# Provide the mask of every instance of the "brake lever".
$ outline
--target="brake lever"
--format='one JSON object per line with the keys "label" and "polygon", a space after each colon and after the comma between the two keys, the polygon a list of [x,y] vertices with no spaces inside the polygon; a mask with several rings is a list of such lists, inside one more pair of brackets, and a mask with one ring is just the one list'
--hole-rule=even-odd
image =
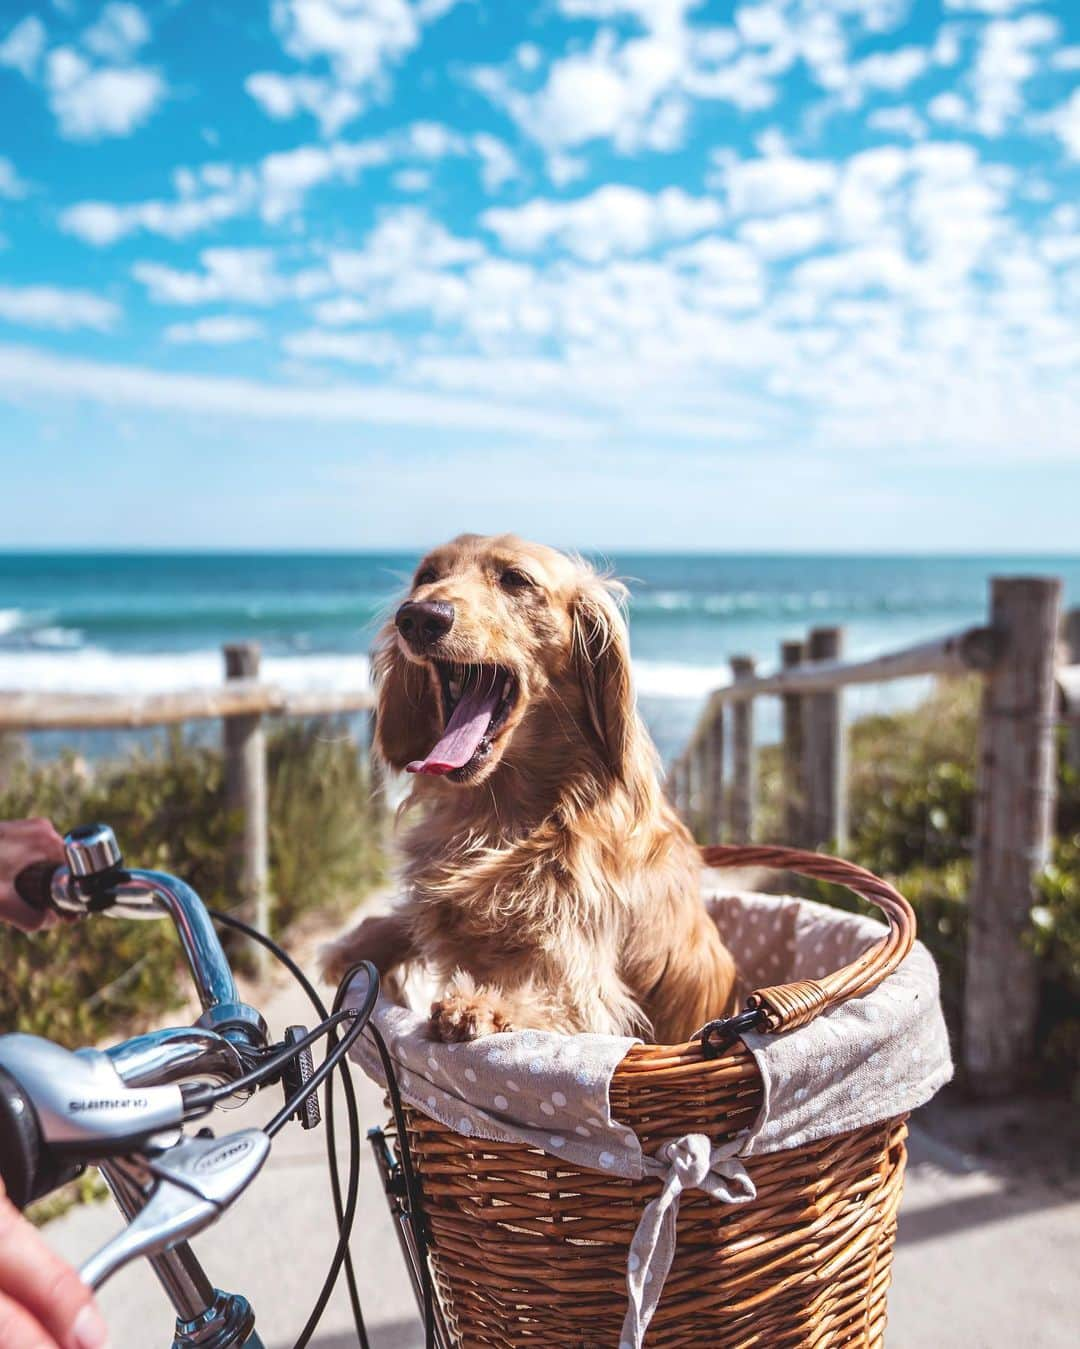
{"label": "brake lever", "polygon": [[271,1139],[261,1129],[249,1129],[218,1138],[200,1136],[186,1139],[157,1155],[133,1154],[131,1160],[151,1174],[152,1182],[147,1203],[125,1229],[84,1263],[79,1276],[91,1289],[98,1289],[111,1275],[135,1258],[158,1254],[201,1231],[215,1221],[256,1176],[269,1154]]}

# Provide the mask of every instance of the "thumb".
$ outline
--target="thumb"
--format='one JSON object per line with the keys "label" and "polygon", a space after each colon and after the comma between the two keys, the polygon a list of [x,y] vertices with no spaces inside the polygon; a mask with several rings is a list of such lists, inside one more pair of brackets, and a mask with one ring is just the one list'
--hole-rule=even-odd
{"label": "thumb", "polygon": [[6,1197],[0,1196],[0,1292],[17,1306],[25,1308],[53,1338],[60,1349],[108,1349],[108,1330],[88,1288],[73,1269],[50,1249],[33,1226],[22,1217]]}

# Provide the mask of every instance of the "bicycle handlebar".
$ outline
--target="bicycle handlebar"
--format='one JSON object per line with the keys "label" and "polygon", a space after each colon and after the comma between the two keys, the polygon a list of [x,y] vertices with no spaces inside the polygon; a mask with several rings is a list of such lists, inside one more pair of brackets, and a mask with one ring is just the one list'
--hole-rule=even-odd
{"label": "bicycle handlebar", "polygon": [[107,825],[97,824],[74,829],[64,838],[68,866],[57,868],[49,878],[48,897],[51,907],[63,915],[78,916],[101,912],[113,917],[135,919],[170,917],[176,930],[204,1010],[195,1025],[215,1031],[242,1046],[257,1048],[266,1044],[267,1028],[261,1014],[240,1000],[233,974],[207,910],[196,892],[176,877],[157,871],[126,869],[113,831]]}
{"label": "bicycle handlebar", "polygon": [[[269,1047],[266,1024],[258,1011],[242,1001],[210,915],[195,891],[170,874],[126,869],[111,829],[98,824],[72,831],[65,839],[67,866],[36,865],[19,874],[15,887],[33,908],[49,908],[69,918],[99,913],[128,918],[171,917],[204,1008],[195,1026],[155,1030],[105,1050],[69,1051],[37,1037],[19,1034],[0,1035],[0,1168],[12,1199],[20,1208],[77,1175],[87,1160],[100,1166],[129,1225],[83,1266],[82,1277],[94,1287],[134,1256],[148,1256],[177,1311],[177,1345],[202,1344],[201,1327],[213,1321],[221,1345],[258,1344],[251,1307],[243,1297],[214,1290],[185,1241],[217,1218],[262,1167],[274,1136],[291,1119],[310,1129],[320,1121],[314,1094],[338,1067],[345,1076],[352,1143],[349,1199],[343,1208],[329,1115],[327,1145],[340,1235],[336,1255],[300,1342],[307,1343],[343,1262],[353,1279],[346,1246],[356,1205],[357,1121],[344,1058],[370,1016],[380,986],[375,966],[365,965],[369,983],[363,1006],[329,1015],[308,984],[304,984],[323,1022],[313,1033],[292,1025],[281,1043]],[[286,1103],[264,1127],[214,1138],[208,1129],[187,1137],[181,1125],[261,1086],[281,1081]],[[314,1068],[309,1047],[324,1034],[331,1038],[325,1059]],[[214,916],[263,942],[259,934],[223,914]],[[361,1312],[353,1292],[354,1312],[361,1339],[366,1343]],[[339,1040],[334,1029],[346,1020],[352,1023]]]}
{"label": "bicycle handlebar", "polygon": [[65,836],[66,867],[34,863],[15,880],[20,894],[35,908],[49,907],[68,918],[102,912],[117,918],[172,918],[204,1008],[194,1027],[162,1029],[138,1036],[106,1051],[82,1050],[72,1053],[37,1037],[15,1034],[0,1037],[0,1128],[5,1138],[3,1174],[6,1187],[20,1207],[50,1191],[72,1168],[59,1166],[55,1159],[115,1155],[160,1128],[178,1127],[184,1120],[183,1096],[177,1083],[194,1079],[226,1084],[241,1078],[268,1041],[267,1025],[258,1011],[241,1001],[227,957],[200,897],[182,881],[164,873],[126,869],[113,831],[106,825],[86,825]]}

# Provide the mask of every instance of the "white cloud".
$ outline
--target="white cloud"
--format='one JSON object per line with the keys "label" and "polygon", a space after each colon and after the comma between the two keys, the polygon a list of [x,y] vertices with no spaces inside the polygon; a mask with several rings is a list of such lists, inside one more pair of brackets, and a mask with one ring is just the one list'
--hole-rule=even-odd
{"label": "white cloud", "polygon": [[406,133],[405,139],[407,147],[412,153],[423,159],[430,160],[438,160],[453,154],[464,154],[467,148],[467,142],[463,136],[441,123],[426,121],[419,121],[411,124]]}
{"label": "white cloud", "polygon": [[371,310],[368,305],[350,296],[343,296],[320,302],[313,307],[312,313],[317,323],[331,327],[342,326],[368,321],[371,317]]}
{"label": "white cloud", "polygon": [[202,175],[190,182],[184,179],[184,189],[179,198],[173,201],[157,200],[119,204],[101,201],[81,201],[59,213],[60,228],[95,246],[108,246],[141,230],[179,240],[237,216],[254,207],[259,195],[257,180],[249,173],[236,174],[229,166],[204,166]]}
{"label": "white cloud", "polygon": [[511,151],[503,141],[487,133],[481,132],[474,135],[472,139],[473,148],[480,158],[482,178],[485,190],[491,193],[495,192],[506,182],[518,176],[521,171]]}
{"label": "white cloud", "polygon": [[505,144],[484,132],[467,137],[437,123],[420,122],[384,137],[358,141],[336,140],[269,154],[253,167],[236,168],[228,164],[208,163],[196,169],[180,168],[174,172],[177,198],[123,203],[92,201],[79,202],[60,213],[61,228],[96,246],[105,246],[141,231],[181,239],[256,209],[268,223],[276,223],[300,211],[312,189],[336,182],[354,182],[364,171],[418,158],[428,163],[448,155],[476,156],[486,187],[492,191],[520,170]]}
{"label": "white cloud", "polygon": [[362,250],[335,249],[328,254],[329,270],[335,282],[343,289],[362,292],[374,284],[390,281],[406,282],[410,277],[437,273],[441,270],[480,260],[484,255],[483,245],[476,241],[456,237],[422,211],[413,207],[403,207],[385,214],[368,237]]}
{"label": "white cloud", "polygon": [[944,124],[961,125],[967,120],[970,114],[969,108],[964,99],[954,92],[949,91],[939,94],[930,100],[927,106],[928,115],[936,121]]}
{"label": "white cloud", "polygon": [[832,161],[806,159],[784,153],[762,158],[743,160],[718,157],[731,208],[735,214],[768,214],[813,204],[832,193],[839,177],[836,165]]}
{"label": "white cloud", "polygon": [[922,139],[927,133],[927,124],[911,105],[895,107],[881,107],[867,114],[866,120],[868,127],[882,132],[900,134],[915,140]]}
{"label": "white cloud", "polygon": [[459,399],[385,386],[319,383],[315,386],[292,386],[234,378],[166,373],[135,366],[53,356],[26,346],[0,346],[0,388],[6,387],[20,401],[35,395],[51,400],[65,398],[117,407],[135,407],[200,417],[213,416],[272,422],[287,420],[307,424],[391,425],[508,433],[558,439],[589,434],[593,427],[580,416],[516,406],[491,399],[489,390],[478,399]]}
{"label": "white cloud", "polygon": [[244,88],[267,115],[276,120],[290,120],[305,111],[317,119],[323,135],[332,136],[362,111],[363,103],[354,91],[324,79],[303,75],[284,75],[273,72],[256,72],[246,79]]}
{"label": "white cloud", "polygon": [[324,56],[329,62],[339,83],[352,87],[372,84],[382,75],[386,66],[402,57],[417,44],[420,31],[416,13],[405,0],[274,0],[272,12],[274,26],[287,53],[303,61]]}
{"label": "white cloud", "polygon": [[28,15],[13,26],[0,46],[0,65],[16,69],[28,80],[34,78],[45,50],[47,39],[46,27],[36,15]]}
{"label": "white cloud", "polygon": [[160,263],[144,261],[135,263],[131,271],[135,279],[147,288],[150,298],[157,303],[186,306],[206,303],[227,302],[265,306],[289,296],[304,298],[317,294],[326,284],[324,274],[312,271],[299,272],[287,277],[277,271],[273,250],[265,248],[207,248],[199,253],[202,271],[182,271]]}
{"label": "white cloud", "polygon": [[1060,25],[1046,14],[1028,14],[1016,20],[997,20],[988,24],[982,33],[972,72],[975,101],[972,125],[985,136],[999,136],[1023,108],[1022,86],[1037,72],[1039,61],[1037,50],[1056,40],[1060,32]]}
{"label": "white cloud", "polygon": [[730,311],[753,310],[762,304],[764,297],[764,273],[759,261],[745,244],[713,236],[674,250],[667,257],[676,268],[690,271],[694,274],[689,290],[683,292],[679,306],[701,307],[705,310]]}
{"label": "white cloud", "polygon": [[654,196],[632,187],[608,184],[587,196],[566,202],[537,198],[520,207],[487,210],[480,223],[497,235],[504,247],[516,252],[534,252],[552,243],[584,259],[599,262],[616,255],[644,252],[668,241],[699,234],[719,224],[723,214],[716,200],[692,197],[678,188],[667,188]]}
{"label": "white cloud", "polygon": [[205,316],[192,322],[172,324],[166,327],[163,334],[166,341],[177,344],[230,345],[254,339],[261,336],[264,331],[263,325],[256,320],[241,316],[227,315]]}
{"label": "white cloud", "polygon": [[864,91],[873,89],[894,92],[904,88],[924,73],[930,63],[929,54],[923,48],[908,46],[887,52],[875,53],[852,65],[848,73],[850,79]]}
{"label": "white cloud", "polygon": [[822,245],[828,237],[828,218],[821,212],[797,212],[768,218],[748,220],[740,228],[740,237],[752,247],[756,253],[767,259],[784,258],[808,252]]}
{"label": "white cloud", "polygon": [[1008,14],[1020,9],[1030,7],[1037,0],[944,0],[944,9],[961,12],[972,12],[990,15],[1001,15]]}
{"label": "white cloud", "polygon": [[402,349],[398,341],[386,333],[372,332],[327,332],[316,329],[308,330],[288,335],[283,341],[282,346],[290,356],[300,359],[328,359],[361,366],[385,367],[395,364],[401,359]]}
{"label": "white cloud", "polygon": [[24,198],[29,190],[27,183],[21,179],[12,161],[5,156],[0,155],[0,198],[5,198],[9,200],[18,200]]}
{"label": "white cloud", "polygon": [[166,86],[155,70],[139,66],[94,68],[72,47],[57,47],[50,51],[46,64],[46,80],[51,108],[58,122],[61,135],[73,141],[127,136],[148,120],[165,95]]}
{"label": "white cloud", "polygon": [[265,219],[273,222],[300,208],[305,196],[312,188],[336,179],[353,181],[362,170],[387,163],[391,155],[387,144],[379,141],[353,142],[336,141],[326,146],[309,145],[266,156],[260,164],[261,210]]}
{"label": "white cloud", "polygon": [[122,64],[131,60],[135,54],[150,38],[150,28],[142,12],[136,4],[112,2],[105,5],[96,23],[85,30],[82,40],[86,47],[104,60]]}
{"label": "white cloud", "polygon": [[175,174],[178,195],[173,201],[158,199],[134,203],[80,202],[60,213],[61,228],[96,246],[106,246],[141,230],[179,239],[256,209],[272,224],[299,210],[311,189],[338,180],[352,182],[363,170],[388,163],[393,155],[388,142],[375,140],[355,142],[336,141],[326,145],[307,145],[268,155],[256,167],[237,169],[227,164],[209,163],[196,170],[178,169]]}
{"label": "white cloud", "polygon": [[519,89],[512,74],[489,66],[472,71],[473,84],[494,101],[505,107],[514,120],[552,156],[597,139],[609,139],[624,153],[641,149],[670,150],[683,141],[687,105],[678,87],[686,59],[685,35],[680,23],[619,43],[611,32],[601,32],[588,51],[570,54],[552,63],[543,86],[532,94]]}
{"label": "white cloud", "polygon": [[0,317],[10,322],[62,331],[84,328],[107,331],[114,327],[122,313],[115,303],[85,290],[65,289],[43,285],[20,287],[0,286]]}
{"label": "white cloud", "polygon": [[1052,69],[1070,72],[1080,70],[1080,45],[1073,45],[1065,47],[1060,47],[1051,55],[1050,64]]}
{"label": "white cloud", "polygon": [[1080,89],[1075,89],[1066,102],[1053,109],[1039,119],[1039,125],[1057,136],[1071,159],[1080,160]]}
{"label": "white cloud", "polygon": [[392,180],[394,186],[401,192],[416,194],[428,191],[431,185],[431,174],[429,170],[417,168],[403,168],[394,173]]}

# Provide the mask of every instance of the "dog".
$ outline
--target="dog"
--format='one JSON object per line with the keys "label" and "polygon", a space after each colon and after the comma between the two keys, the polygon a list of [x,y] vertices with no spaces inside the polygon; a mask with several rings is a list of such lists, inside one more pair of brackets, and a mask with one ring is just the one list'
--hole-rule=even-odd
{"label": "dog", "polygon": [[416,570],[410,592],[377,639],[374,666],[378,692],[375,743],[386,764],[413,776],[402,814],[416,816],[403,836],[404,898],[390,914],[368,917],[323,951],[323,973],[336,980],[359,959],[370,959],[384,976],[419,959],[439,978],[442,992],[430,1010],[433,1037],[451,1043],[515,1028],[636,1035],[662,1043],[683,1043],[704,1023],[731,1010],[736,968],[699,896],[701,863],[693,839],[662,795],[657,754],[635,708],[627,630],[620,607],[628,592],[577,558],[510,536],[463,535],[427,554]]}

